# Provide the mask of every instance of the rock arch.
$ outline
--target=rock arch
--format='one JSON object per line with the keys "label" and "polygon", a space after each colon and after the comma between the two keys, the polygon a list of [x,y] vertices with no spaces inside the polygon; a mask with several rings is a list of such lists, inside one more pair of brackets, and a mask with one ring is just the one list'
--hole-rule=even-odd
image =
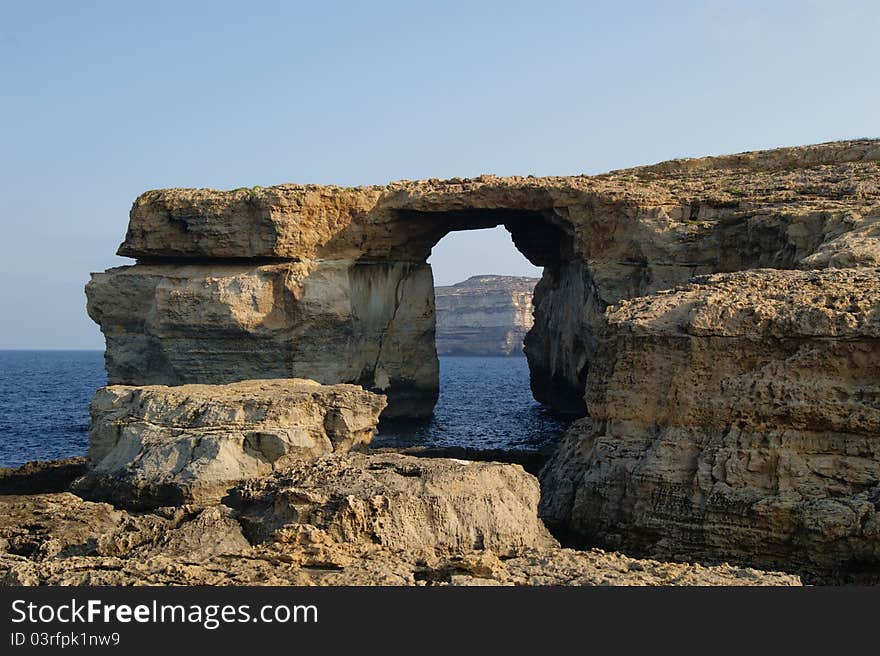
{"label": "rock arch", "polygon": [[680,160],[592,177],[450,179],[353,188],[289,185],[228,191],[171,189],[147,192],[135,200],[121,253],[138,263],[94,275],[87,286],[88,310],[107,338],[106,361],[110,383],[220,383],[251,378],[300,376],[328,383],[355,382],[388,395],[390,414],[415,416],[430,413],[437,391],[432,275],[426,260],[432,246],[449,231],[505,225],[521,253],[546,270],[535,292],[535,325],[525,342],[536,399],[588,415],[573,425],[543,473],[541,511],[546,520],[591,543],[823,573],[865,568],[876,574],[880,548],[880,444],[880,175],[880,141],[860,140],[694,160]]}
{"label": "rock arch", "polygon": [[542,280],[535,294],[534,305],[538,320],[527,336],[524,349],[530,367],[532,392],[535,398],[559,411],[580,414],[584,413],[583,394],[587,357],[579,336],[588,329],[577,319],[568,328],[572,335],[563,354],[553,345],[564,336],[555,334],[550,317],[556,314],[552,304],[555,299],[553,291],[562,289],[565,281],[578,267],[579,261],[574,249],[574,230],[571,224],[554,212],[552,206],[541,209],[525,209],[514,207],[469,207],[445,210],[439,209],[428,211],[404,209],[395,211],[400,231],[404,234],[418,236],[409,243],[413,246],[412,256],[420,265],[425,263],[435,245],[444,237],[452,232],[492,228],[503,226],[509,234],[515,247],[530,263],[544,269]]}
{"label": "rock arch", "polygon": [[[518,250],[532,263],[545,268],[551,289],[575,261],[574,230],[543,197],[518,207],[508,203],[452,202],[428,205],[400,202],[400,192],[389,194],[367,189],[285,186],[276,188],[216,192],[204,190],[170,190],[145,193],[134,202],[128,233],[118,253],[137,258],[137,264],[94,275],[87,288],[89,314],[100,324],[107,341],[106,361],[110,383],[145,384],[225,383],[250,378],[299,376],[324,382],[345,381],[387,394],[390,403],[385,416],[426,416],[432,411],[438,392],[438,369],[434,341],[433,279],[427,260],[433,247],[449,232],[505,226]],[[530,338],[527,353],[532,369],[535,396],[541,400],[573,399],[565,409],[582,408],[582,376],[576,373],[570,380],[541,368],[560,359],[548,350],[552,333],[545,328]]]}
{"label": "rock arch", "polygon": [[[675,162],[592,177],[452,179],[394,183],[386,186],[348,188],[314,185],[288,185],[227,191],[175,189],[148,191],[135,200],[120,255],[137,258],[137,264],[94,275],[87,288],[89,312],[106,335],[109,382],[133,384],[221,383],[256,377],[302,376],[326,383],[352,382],[389,395],[388,415],[429,415],[437,394],[437,363],[434,351],[433,285],[427,259],[433,246],[448,232],[505,225],[519,251],[546,271],[535,292],[535,324],[525,344],[535,397],[560,409],[583,414],[586,379],[605,325],[604,310],[619,301],[676,287],[697,275],[761,267],[788,268],[822,266],[817,258],[833,258],[837,249],[850,254],[844,235],[862,221],[861,207],[870,204],[844,177],[824,177],[822,184],[806,183],[807,200],[793,204],[788,197],[797,188],[790,171],[829,165],[854,167],[878,157],[875,142],[865,141]],[[872,251],[862,249],[859,254],[871,262]]]}

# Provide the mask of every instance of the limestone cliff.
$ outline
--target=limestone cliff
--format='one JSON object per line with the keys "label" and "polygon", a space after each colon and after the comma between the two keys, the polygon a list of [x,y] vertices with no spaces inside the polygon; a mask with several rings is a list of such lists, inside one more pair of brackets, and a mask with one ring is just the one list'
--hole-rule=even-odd
{"label": "limestone cliff", "polygon": [[532,326],[532,297],[537,279],[525,277],[480,275],[454,285],[435,287],[436,329],[436,343],[438,355],[463,355],[512,356],[523,355],[522,348],[524,336]]}
{"label": "limestone cliff", "polygon": [[290,185],[229,191],[174,189],[147,192],[135,201],[121,254],[138,259],[134,265],[95,275],[87,288],[89,311],[106,336],[110,383],[167,384],[304,376],[326,383],[357,383],[388,396],[388,414],[428,415],[438,392],[433,283],[426,257],[447,232],[504,225],[525,257],[545,271],[534,292],[534,324],[524,340],[534,397],[559,409],[590,415],[572,428],[543,476],[544,513],[573,534],[611,544],[798,568],[818,577],[877,570],[880,560],[876,525],[878,366],[876,361],[877,271],[880,261],[880,140],[858,140],[692,160],[680,160],[593,176],[426,180],[356,188]]}
{"label": "limestone cliff", "polygon": [[438,367],[434,344],[434,312],[431,271],[427,265],[325,260],[240,263],[222,261],[195,263],[145,263],[94,274],[87,287],[89,315],[101,324],[107,344],[105,359],[109,383],[126,385],[207,383],[218,384],[260,378],[306,378],[325,383],[356,383],[387,395],[392,406],[388,414],[429,415],[436,400]]}
{"label": "limestone cliff", "polygon": [[670,292],[625,301],[612,309],[586,389],[589,418],[576,422],[543,472],[542,514],[548,521],[594,543],[664,556],[745,561],[802,572],[816,580],[853,577],[880,583],[880,270],[852,269],[801,272],[764,270],[705,277]]}

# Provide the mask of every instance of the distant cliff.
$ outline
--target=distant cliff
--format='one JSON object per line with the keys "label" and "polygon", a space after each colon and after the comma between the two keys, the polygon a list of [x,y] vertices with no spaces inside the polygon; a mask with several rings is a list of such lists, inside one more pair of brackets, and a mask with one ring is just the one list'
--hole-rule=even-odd
{"label": "distant cliff", "polygon": [[483,355],[522,356],[523,337],[533,324],[532,303],[533,290],[539,279],[526,277],[483,275],[473,277],[451,286],[439,286],[435,288],[436,310],[436,346],[439,355]]}

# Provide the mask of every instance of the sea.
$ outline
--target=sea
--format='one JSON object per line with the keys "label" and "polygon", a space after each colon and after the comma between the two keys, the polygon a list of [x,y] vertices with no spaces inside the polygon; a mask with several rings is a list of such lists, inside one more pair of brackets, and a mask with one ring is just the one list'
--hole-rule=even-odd
{"label": "sea", "polygon": [[544,450],[558,442],[571,420],[555,414],[534,400],[531,393],[527,360],[523,357],[508,357],[440,356],[440,394],[432,417],[424,420],[408,420],[382,421],[372,442],[373,446],[404,447],[416,446],[431,447],[460,447],[476,449],[527,450]]}
{"label": "sea", "polygon": [[[478,449],[542,450],[557,442],[567,426],[567,420],[550,412],[532,398],[529,386],[529,372],[526,359],[521,357],[465,357],[441,356],[440,361],[440,394],[433,417],[427,420],[383,422],[373,441],[374,446],[395,447],[460,447]],[[88,406],[94,391],[106,383],[102,351],[0,351],[0,467],[14,467],[33,460],[45,460],[84,455],[88,446],[89,417]]]}

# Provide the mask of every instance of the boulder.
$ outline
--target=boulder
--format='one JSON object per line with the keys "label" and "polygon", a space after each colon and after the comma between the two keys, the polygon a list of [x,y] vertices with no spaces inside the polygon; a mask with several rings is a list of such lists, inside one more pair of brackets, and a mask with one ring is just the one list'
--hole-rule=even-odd
{"label": "boulder", "polygon": [[352,385],[325,386],[310,380],[294,379],[247,380],[227,385],[144,386],[110,386],[97,391],[90,406],[91,422],[88,473],[74,483],[74,490],[90,498],[106,500],[130,508],[214,502],[239,481],[268,473],[294,460],[337,452],[342,453],[371,440],[386,399]]}
{"label": "boulder", "polygon": [[389,548],[411,551],[440,548],[450,551],[488,549],[501,553],[511,553],[527,547],[545,547],[556,543],[537,516],[539,489],[537,480],[518,465],[449,459],[421,458],[390,453],[371,455],[353,454],[343,457],[332,455],[310,462],[294,462],[270,476],[245,482],[233,492],[231,503],[238,507],[248,536],[253,541],[285,541],[307,527],[319,529],[336,542],[378,544]]}

